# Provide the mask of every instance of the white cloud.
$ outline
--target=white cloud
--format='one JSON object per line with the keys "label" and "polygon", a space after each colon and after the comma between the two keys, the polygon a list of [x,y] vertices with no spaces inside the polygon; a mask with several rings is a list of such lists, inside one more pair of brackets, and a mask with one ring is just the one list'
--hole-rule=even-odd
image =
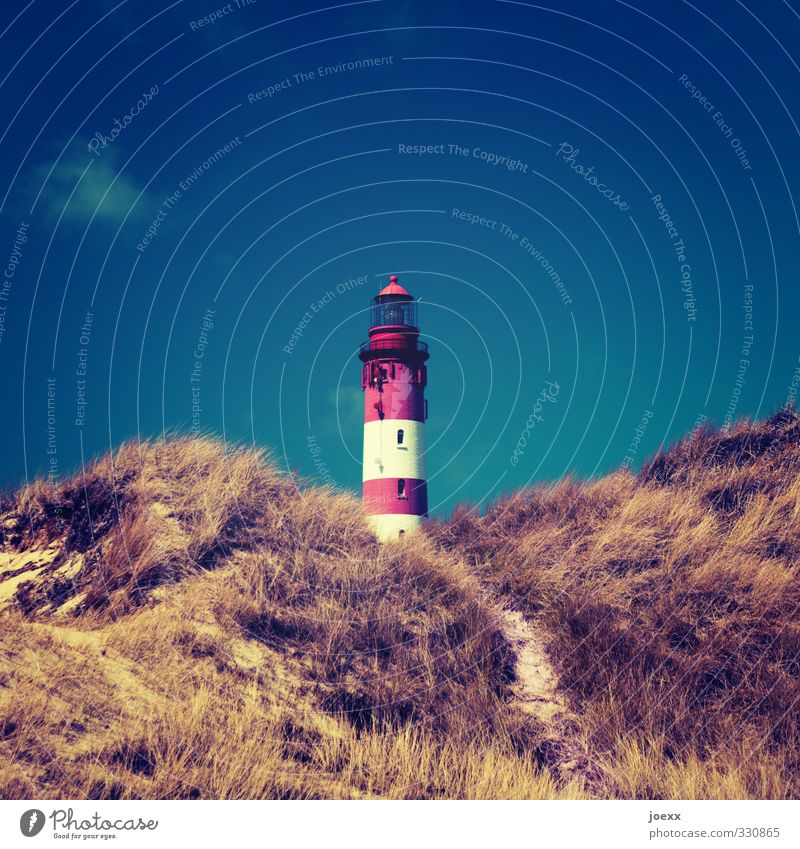
{"label": "white cloud", "polygon": [[95,219],[117,222],[122,220],[134,204],[141,191],[134,178],[127,172],[120,173],[113,159],[107,155],[100,159],[95,158],[88,152],[84,155],[76,151],[67,153],[55,164],[50,162],[35,168],[29,187],[33,199],[41,191],[37,204],[50,216],[57,217],[63,213],[63,220],[87,221],[95,214]]}

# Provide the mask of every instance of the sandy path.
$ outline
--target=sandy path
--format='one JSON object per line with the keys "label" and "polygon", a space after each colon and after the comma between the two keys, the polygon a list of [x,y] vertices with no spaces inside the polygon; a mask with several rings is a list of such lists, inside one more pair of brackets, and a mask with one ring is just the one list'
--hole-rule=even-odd
{"label": "sandy path", "polygon": [[543,635],[536,625],[515,610],[501,609],[499,613],[500,625],[516,655],[514,691],[514,705],[534,717],[543,727],[543,739],[537,751],[538,759],[556,772],[565,780],[588,780],[591,759],[589,750],[581,734],[577,718],[567,705],[563,696],[558,689],[558,676],[546,653]]}

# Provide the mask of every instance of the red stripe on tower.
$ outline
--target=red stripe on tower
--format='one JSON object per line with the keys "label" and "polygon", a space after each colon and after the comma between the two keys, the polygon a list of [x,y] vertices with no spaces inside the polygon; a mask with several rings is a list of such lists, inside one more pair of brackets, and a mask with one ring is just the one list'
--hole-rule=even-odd
{"label": "red stripe on tower", "polygon": [[416,301],[393,275],[388,285],[373,298],[368,342],[362,344],[359,356],[362,361],[362,388],[365,400],[364,412],[363,499],[370,522],[378,537],[385,541],[416,529],[427,512],[424,423],[428,413],[424,392],[427,381],[427,345],[420,341],[416,317]]}
{"label": "red stripe on tower", "polygon": [[379,515],[383,513],[385,508],[389,508],[390,512],[395,514],[423,516],[427,514],[427,485],[425,480],[405,478],[378,478],[363,481],[363,499],[369,513]]}

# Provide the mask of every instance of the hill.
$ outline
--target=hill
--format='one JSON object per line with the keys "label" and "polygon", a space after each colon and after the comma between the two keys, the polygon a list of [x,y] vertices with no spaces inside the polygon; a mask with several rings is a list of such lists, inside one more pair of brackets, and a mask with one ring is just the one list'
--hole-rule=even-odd
{"label": "hill", "polygon": [[401,543],[379,546],[365,526],[357,498],[280,475],[264,454],[202,438],[128,444],[57,485],[39,481],[3,498],[4,555],[0,568],[0,796],[7,798],[325,798],[784,797],[795,796],[800,767],[797,724],[800,699],[800,522],[800,418],[782,412],[761,424],[741,423],[728,433],[701,430],[650,463],[637,477],[624,470],[594,482],[566,481],[516,492],[479,515],[467,506]]}

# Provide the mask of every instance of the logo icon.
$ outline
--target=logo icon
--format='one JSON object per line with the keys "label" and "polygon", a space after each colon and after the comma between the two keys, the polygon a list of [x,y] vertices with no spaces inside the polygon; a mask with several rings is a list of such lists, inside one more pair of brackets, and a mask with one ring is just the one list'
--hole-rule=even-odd
{"label": "logo icon", "polygon": [[45,821],[45,815],[41,810],[35,809],[31,809],[24,812],[20,819],[20,828],[23,835],[31,837],[38,835],[44,827]]}

